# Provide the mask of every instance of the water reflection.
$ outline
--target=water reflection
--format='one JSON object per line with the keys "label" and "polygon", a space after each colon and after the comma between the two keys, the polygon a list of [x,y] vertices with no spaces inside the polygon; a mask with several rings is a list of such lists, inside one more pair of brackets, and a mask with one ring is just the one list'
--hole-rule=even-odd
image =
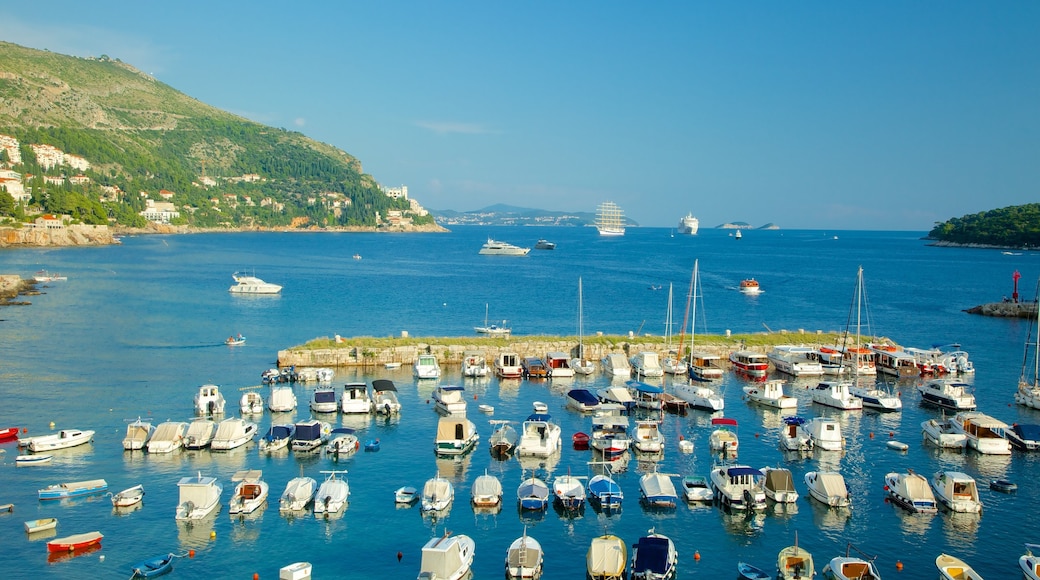
{"label": "water reflection", "polygon": [[943,525],[943,531],[946,538],[950,545],[959,548],[970,548],[975,546],[981,520],[981,514],[977,513],[960,513],[950,512],[944,514]]}
{"label": "water reflection", "polygon": [[832,507],[824,505],[817,501],[807,500],[810,506],[812,512],[814,525],[817,529],[824,530],[841,531],[845,529],[851,515],[851,510],[847,508]]}
{"label": "water reflection", "polygon": [[467,470],[472,462],[473,451],[462,456],[444,457],[439,455],[435,461],[439,475],[445,478],[452,482],[456,487],[465,482]]}
{"label": "water reflection", "polygon": [[222,509],[222,506],[218,505],[216,509],[205,517],[198,520],[177,520],[176,523],[178,530],[178,541],[182,550],[203,548],[208,545],[211,540],[211,535],[214,530],[214,524],[217,516]]}
{"label": "water reflection", "polygon": [[720,514],[724,530],[731,535],[746,536],[757,536],[763,532],[766,519],[765,513],[761,511],[735,510],[729,510],[721,507]]}

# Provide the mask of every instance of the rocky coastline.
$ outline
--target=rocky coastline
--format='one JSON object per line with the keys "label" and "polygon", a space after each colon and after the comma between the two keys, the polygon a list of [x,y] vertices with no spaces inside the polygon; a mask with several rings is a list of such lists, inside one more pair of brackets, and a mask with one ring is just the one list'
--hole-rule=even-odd
{"label": "rocky coastline", "polygon": [[986,316],[1020,318],[1033,318],[1037,316],[1037,304],[1033,302],[1026,303],[1022,302],[999,302],[979,305],[965,310],[964,311],[970,314],[977,314]]}
{"label": "rocky coastline", "polygon": [[36,288],[36,282],[33,280],[26,280],[17,275],[3,274],[0,277],[0,306],[9,305],[29,305],[29,302],[16,300],[18,297],[24,295],[34,295],[39,293]]}

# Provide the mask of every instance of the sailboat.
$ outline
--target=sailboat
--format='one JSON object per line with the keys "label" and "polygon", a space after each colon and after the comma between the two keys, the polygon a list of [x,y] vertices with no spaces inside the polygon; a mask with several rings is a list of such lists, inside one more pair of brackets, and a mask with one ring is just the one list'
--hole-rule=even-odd
{"label": "sailboat", "polygon": [[612,202],[604,202],[597,207],[597,215],[596,226],[601,236],[623,236],[625,233],[625,225],[623,212],[619,206]]}
{"label": "sailboat", "polygon": [[[473,328],[477,333],[486,334],[494,336],[502,336],[511,334],[511,329],[503,326],[501,327],[495,324],[488,324],[488,312],[489,306],[487,302],[485,305],[485,317],[484,326],[478,326]],[[503,325],[507,322],[503,319]]]}
{"label": "sailboat", "polygon": [[683,352],[683,343],[687,318],[691,319],[691,341],[688,365],[688,373],[691,380],[686,383],[674,383],[675,395],[695,407],[717,412],[724,408],[724,399],[703,382],[722,378],[722,370],[718,363],[722,359],[718,355],[695,351],[693,347],[695,336],[696,304],[697,289],[699,278],[699,261],[695,260],[688,296],[686,312],[684,316],[682,331],[680,335],[679,349],[680,357]]}
{"label": "sailboat", "polygon": [[850,347],[843,343],[842,350],[843,363],[850,369],[853,376],[873,376],[877,374],[873,353],[870,349],[864,348],[861,342],[861,317],[865,300],[863,278],[863,267],[859,266],[857,276],[857,285],[853,302],[850,306],[850,311],[844,335],[844,342],[848,343],[852,315],[851,308],[856,308],[856,332],[854,345]]}
{"label": "sailboat", "polygon": [[686,375],[688,367],[682,356],[680,344],[680,350],[673,354],[670,348],[670,342],[672,334],[673,318],[672,314],[673,306],[673,286],[670,282],[669,287],[667,311],[665,324],[666,344],[669,351],[661,362],[664,372],[675,375]]}
{"label": "sailboat", "polygon": [[588,375],[592,374],[595,370],[595,365],[592,360],[586,357],[583,344],[583,301],[582,280],[579,276],[578,287],[578,338],[579,342],[577,350],[577,357],[570,360],[570,366],[577,374]]}
{"label": "sailboat", "polygon": [[[1014,398],[1017,404],[1036,409],[1040,409],[1040,279],[1038,279],[1037,290],[1037,298],[1033,301],[1037,311],[1037,317],[1035,323],[1027,334],[1021,374],[1017,391]],[[1030,346],[1034,346],[1033,365],[1033,374],[1031,383],[1026,377]],[[1034,330],[1038,334],[1033,336]],[[1031,343],[1029,338],[1033,339]]]}

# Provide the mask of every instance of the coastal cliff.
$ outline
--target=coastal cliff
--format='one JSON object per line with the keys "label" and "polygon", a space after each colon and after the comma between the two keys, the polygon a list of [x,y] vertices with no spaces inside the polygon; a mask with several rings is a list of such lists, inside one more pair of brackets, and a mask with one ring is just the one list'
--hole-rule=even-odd
{"label": "coastal cliff", "polygon": [[0,228],[0,247],[37,246],[87,246],[108,245],[116,243],[112,233],[106,225],[84,225],[80,224],[51,229],[28,227],[15,228],[11,227]]}

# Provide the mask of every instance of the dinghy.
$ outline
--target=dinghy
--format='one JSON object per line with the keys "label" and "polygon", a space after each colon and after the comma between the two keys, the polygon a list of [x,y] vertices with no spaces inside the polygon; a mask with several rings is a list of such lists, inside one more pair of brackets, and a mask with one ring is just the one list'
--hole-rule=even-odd
{"label": "dinghy", "polygon": [[132,575],[131,580],[135,578],[149,578],[159,576],[171,572],[173,568],[173,563],[175,555],[171,553],[139,562],[131,567]]}
{"label": "dinghy", "polygon": [[124,490],[112,495],[111,499],[113,507],[129,507],[141,502],[145,493],[143,489],[143,485],[140,484]]}

